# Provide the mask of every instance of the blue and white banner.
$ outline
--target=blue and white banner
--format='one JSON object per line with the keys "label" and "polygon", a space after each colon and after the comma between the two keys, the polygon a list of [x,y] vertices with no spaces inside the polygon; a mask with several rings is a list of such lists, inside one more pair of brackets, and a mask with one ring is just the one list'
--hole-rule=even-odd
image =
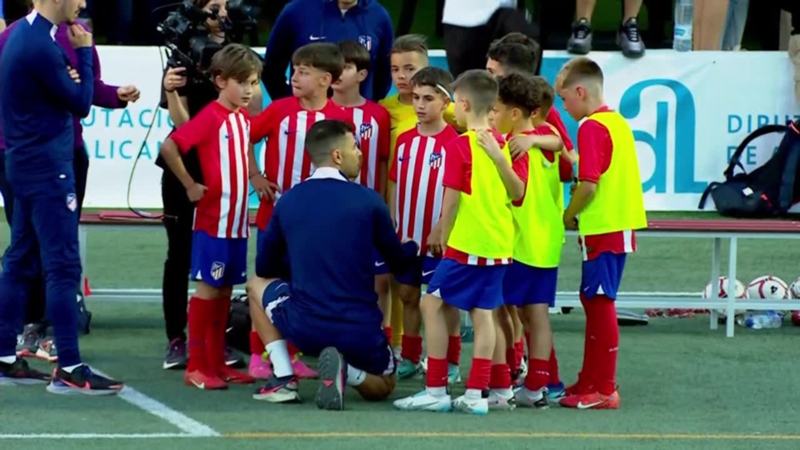
{"label": "blue and white banner", "polygon": [[[668,50],[650,51],[640,60],[627,59],[617,52],[590,54],[604,70],[606,102],[629,120],[636,139],[647,210],[672,211],[695,211],[700,195],[709,182],[720,180],[730,154],[748,133],[765,124],[781,124],[800,117],[800,106],[794,101],[792,66],[785,52],[712,52],[678,53]],[[141,100],[124,110],[94,108],[84,123],[84,136],[91,160],[86,200],[87,208],[126,208],[129,181],[131,185],[130,205],[139,208],[161,208],[160,187],[161,170],[154,163],[161,142],[172,128],[167,111],[158,108],[163,60],[156,47],[98,47],[105,81],[111,84],[135,84],[142,92]],[[745,152],[742,162],[749,171],[768,160],[781,136],[769,136],[761,139]],[[563,52],[545,52],[543,75],[552,81],[560,68],[570,57]],[[559,99],[556,103],[574,142],[578,124],[565,113]],[[431,64],[447,68],[443,51],[432,51]],[[134,170],[134,162],[143,144],[143,153]]]}

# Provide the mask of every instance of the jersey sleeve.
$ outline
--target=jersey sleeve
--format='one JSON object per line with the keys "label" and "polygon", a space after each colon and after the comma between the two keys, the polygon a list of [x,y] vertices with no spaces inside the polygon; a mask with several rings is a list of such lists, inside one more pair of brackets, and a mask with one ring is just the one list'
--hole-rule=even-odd
{"label": "jersey sleeve", "polygon": [[250,136],[250,142],[254,144],[258,143],[270,134],[276,120],[278,105],[278,103],[271,103],[265,110],[255,117],[251,119]]}
{"label": "jersey sleeve", "polygon": [[378,124],[379,133],[378,138],[378,155],[380,160],[384,161],[388,160],[391,153],[390,149],[391,137],[391,120],[388,111],[383,107],[376,104],[376,109],[378,112],[376,115],[376,120]]}
{"label": "jersey sleeve", "polygon": [[[558,131],[550,124],[545,124],[539,126],[535,128],[534,133],[540,136],[555,136],[560,138],[563,144],[563,139]],[[548,150],[541,149],[544,156],[549,162],[554,163],[557,156],[555,152]]]}
{"label": "jersey sleeve", "polygon": [[468,173],[469,168],[467,163],[464,146],[464,139],[458,138],[452,140],[445,145],[445,172],[443,178],[443,186],[466,193],[469,189],[468,182]]}
{"label": "jersey sleeve", "polygon": [[515,206],[520,206],[523,204],[525,196],[524,192],[527,192],[527,186],[529,178],[529,153],[526,153],[515,161],[513,161],[512,168],[514,172],[520,179],[523,183],[525,187],[523,191],[523,196],[518,200],[511,202]]}
{"label": "jersey sleeve", "polygon": [[390,166],[388,174],[388,179],[396,184],[399,177],[398,169],[399,170],[398,164],[398,160],[400,157],[399,149],[401,146],[401,142],[398,138],[394,154],[394,158],[390,162]]}
{"label": "jersey sleeve", "polygon": [[546,118],[546,122],[554,126],[562,139],[565,149],[571,151],[574,149],[574,145],[570,138],[563,122],[559,113],[555,107],[551,107]]}
{"label": "jersey sleeve", "polygon": [[206,111],[205,110],[176,129],[176,131],[169,136],[175,142],[182,153],[186,153],[197,146],[207,138],[209,131],[212,127],[210,121],[211,115]]}
{"label": "jersey sleeve", "polygon": [[602,175],[608,168],[610,164],[612,150],[613,146],[609,132],[605,126],[594,120],[587,120],[580,127],[578,133],[578,146],[580,153],[578,174],[581,181],[586,181],[597,183]]}

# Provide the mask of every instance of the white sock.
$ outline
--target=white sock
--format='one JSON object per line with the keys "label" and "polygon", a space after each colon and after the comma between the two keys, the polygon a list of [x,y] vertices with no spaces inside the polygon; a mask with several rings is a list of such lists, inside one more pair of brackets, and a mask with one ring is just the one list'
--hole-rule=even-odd
{"label": "white sock", "polygon": [[78,367],[82,366],[82,364],[78,364],[72,366],[62,367],[62,371],[63,370],[68,373],[72,373],[74,369],[78,368]]}
{"label": "white sock", "polygon": [[357,369],[349,365],[348,364],[347,371],[347,379],[346,381],[347,385],[355,387],[361,385],[365,380],[366,374],[363,370]]}
{"label": "white sock", "polygon": [[12,364],[17,360],[17,356],[15,355],[12,356],[0,357],[0,362],[2,362],[6,364]]}
{"label": "white sock", "polygon": [[467,389],[465,393],[465,398],[472,400],[480,399],[482,398],[482,394],[481,390],[475,389]]}
{"label": "white sock", "polygon": [[281,339],[266,345],[266,350],[273,367],[273,372],[276,377],[280,378],[293,375],[293,371],[286,341]]}
{"label": "white sock", "polygon": [[447,392],[446,387],[426,387],[426,389],[427,393],[434,397],[442,397],[447,395]]}
{"label": "white sock", "polygon": [[511,397],[514,395],[512,389],[510,388],[506,388],[502,389],[490,389],[493,391],[498,395],[499,395],[504,398]]}

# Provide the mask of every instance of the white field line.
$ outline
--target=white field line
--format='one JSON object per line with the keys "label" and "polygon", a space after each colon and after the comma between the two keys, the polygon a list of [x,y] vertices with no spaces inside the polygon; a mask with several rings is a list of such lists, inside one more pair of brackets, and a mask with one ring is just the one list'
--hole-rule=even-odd
{"label": "white field line", "polygon": [[86,433],[64,434],[49,434],[51,433],[37,434],[0,434],[0,441],[5,440],[93,440],[104,439],[115,440],[138,439],[163,439],[186,438],[201,438],[209,436],[194,435],[183,433],[153,433],[131,434],[96,434]]}

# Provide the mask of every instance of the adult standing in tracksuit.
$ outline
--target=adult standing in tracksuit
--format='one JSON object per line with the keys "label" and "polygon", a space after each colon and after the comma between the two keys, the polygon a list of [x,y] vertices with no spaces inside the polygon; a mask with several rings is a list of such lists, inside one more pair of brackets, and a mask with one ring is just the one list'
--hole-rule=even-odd
{"label": "adult standing in tracksuit", "polygon": [[[30,369],[25,361],[17,357],[15,352],[17,329],[31,283],[43,266],[46,281],[47,313],[53,324],[55,339],[59,349],[59,364],[47,389],[51,393],[115,394],[122,389],[122,383],[96,374],[82,362],[78,345],[76,292],[79,284],[81,269],[78,241],[77,199],[73,164],[74,154],[74,135],[73,116],[86,117],[90,112],[94,91],[94,83],[78,81],[71,76],[68,59],[55,41],[55,33],[59,24],[75,22],[85,0],[41,0],[36,7],[9,35],[0,62],[0,95],[6,144],[6,171],[14,196],[14,212],[11,227],[11,243],[4,259],[4,269],[0,278],[0,384],[45,381],[48,377]],[[93,79],[92,36],[81,25],[70,25],[69,40],[76,50],[78,63],[75,70],[82,81]]]}
{"label": "adult standing in tracksuit", "polygon": [[[24,322],[23,340],[17,345],[17,355],[25,357],[35,357],[52,362],[57,361],[57,348],[45,317],[45,284],[41,275],[35,278],[29,295]],[[119,87],[107,85],[102,81],[100,63],[96,48],[93,43],[92,51],[94,74],[93,78],[94,92],[92,105],[110,109],[126,108],[128,101],[137,101],[140,91],[134,86]],[[74,129],[74,167],[77,201],[77,216],[80,217],[85,195],[89,164],[89,157],[83,141],[81,119],[75,115],[72,120]],[[3,198],[7,223],[12,224],[14,196],[9,181],[5,174],[5,150],[6,146],[3,131],[0,124],[0,194]],[[78,67],[77,52],[70,43],[67,24],[60,24],[55,34],[55,40],[67,57],[71,67]],[[0,34],[0,56],[10,33],[21,21],[17,21],[9,26],[8,33]],[[34,5],[38,4],[41,0],[34,0]]]}
{"label": "adult standing in tracksuit", "polygon": [[371,66],[366,80],[361,83],[361,96],[377,102],[385,97],[391,88],[391,76],[390,53],[394,38],[392,22],[386,9],[376,0],[292,0],[285,6],[276,20],[267,44],[262,78],[267,91],[272,100],[291,96],[291,89],[287,82],[286,71],[290,68],[292,56],[295,50],[309,43],[320,42],[338,43],[347,40],[354,40],[366,47],[370,54]]}

